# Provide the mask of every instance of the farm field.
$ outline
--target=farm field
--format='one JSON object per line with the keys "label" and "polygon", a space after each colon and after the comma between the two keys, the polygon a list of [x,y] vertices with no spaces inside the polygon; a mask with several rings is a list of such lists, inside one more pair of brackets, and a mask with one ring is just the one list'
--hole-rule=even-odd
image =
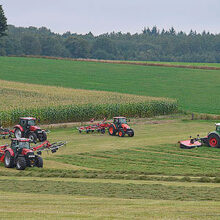
{"label": "farm field", "polygon": [[218,88],[220,81],[220,70],[205,70],[178,68],[158,67],[142,66],[98,63],[74,61],[56,60],[29,58],[12,58],[0,57],[0,79],[4,80],[38,84],[64,87],[78,89],[83,89],[124,93],[157,97],[167,97],[177,99],[181,108],[185,110],[202,113],[206,113],[219,114],[219,98]]}
{"label": "farm field", "polygon": [[[49,140],[53,141],[62,140],[68,141],[68,145],[60,150],[55,154],[43,154],[45,169],[29,168],[22,172],[11,169],[7,169],[0,165],[0,182],[1,186],[0,193],[5,202],[0,208],[3,218],[17,218],[21,212],[24,218],[30,215],[26,203],[32,211],[32,218],[40,218],[51,219],[55,217],[60,218],[93,218],[97,219],[114,218],[133,218],[142,219],[147,217],[151,219],[199,219],[220,219],[220,162],[219,149],[204,147],[188,150],[179,149],[177,141],[182,140],[198,133],[203,136],[214,129],[214,121],[192,121],[175,116],[171,117],[159,117],[152,119],[131,119],[131,125],[135,131],[135,136],[131,138],[127,137],[122,138],[96,134],[79,134],[75,127],[50,129]],[[8,140],[0,140],[3,143],[8,143]]]}

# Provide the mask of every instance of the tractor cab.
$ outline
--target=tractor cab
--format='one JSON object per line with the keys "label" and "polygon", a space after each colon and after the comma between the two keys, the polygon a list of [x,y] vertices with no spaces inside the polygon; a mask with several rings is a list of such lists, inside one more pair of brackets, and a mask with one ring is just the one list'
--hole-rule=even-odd
{"label": "tractor cab", "polygon": [[30,128],[30,127],[34,127],[36,124],[36,119],[31,117],[28,117],[24,118],[20,118],[20,123],[19,123],[24,130],[26,130]]}
{"label": "tractor cab", "polygon": [[30,149],[30,140],[25,138],[18,139],[14,138],[12,139],[11,140],[11,148],[14,148],[12,149],[16,148],[23,149],[23,148]]}
{"label": "tractor cab", "polygon": [[217,131],[220,135],[220,123],[216,123],[215,126],[216,124],[216,133]]}
{"label": "tractor cab", "polygon": [[127,124],[127,121],[125,117],[115,117],[112,119],[114,119],[113,123],[118,127],[118,126],[123,124]]}

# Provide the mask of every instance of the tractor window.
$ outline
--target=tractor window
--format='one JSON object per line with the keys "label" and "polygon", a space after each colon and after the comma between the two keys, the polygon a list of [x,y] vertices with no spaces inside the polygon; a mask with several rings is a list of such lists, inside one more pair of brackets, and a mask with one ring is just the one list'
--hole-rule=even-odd
{"label": "tractor window", "polygon": [[29,126],[34,126],[35,124],[35,120],[29,120],[28,123]]}
{"label": "tractor window", "polygon": [[29,142],[19,142],[19,148],[23,148],[30,149],[30,145]]}
{"label": "tractor window", "polygon": [[220,132],[220,126],[216,126],[216,131]]}
{"label": "tractor window", "polygon": [[25,124],[25,120],[21,120],[20,123],[21,126],[24,127],[26,123]]}
{"label": "tractor window", "polygon": [[127,122],[125,118],[120,118],[119,121],[119,123],[123,124],[127,124]]}

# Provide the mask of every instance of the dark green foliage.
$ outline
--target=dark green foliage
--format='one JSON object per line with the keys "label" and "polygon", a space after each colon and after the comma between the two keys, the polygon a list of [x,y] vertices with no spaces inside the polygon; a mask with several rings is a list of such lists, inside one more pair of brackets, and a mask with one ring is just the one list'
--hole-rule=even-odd
{"label": "dark green foliage", "polygon": [[[1,4],[0,7],[0,37],[5,36],[5,32],[7,29],[7,18],[6,18]],[[1,50],[0,52],[1,54]]]}
{"label": "dark green foliage", "polygon": [[[0,47],[0,55],[33,55],[37,54],[38,55],[62,57],[85,58],[107,59],[114,60],[121,60],[166,61],[172,61],[177,62],[181,61],[186,62],[220,62],[220,34],[211,34],[205,31],[201,34],[191,30],[189,34],[182,32],[183,31],[178,32],[173,28],[160,31],[155,25],[152,29],[146,28],[139,34],[132,34],[128,33],[124,34],[120,32],[116,33],[115,32],[103,34],[95,37],[91,32],[84,35],[74,34],[67,32],[62,35],[53,33],[48,29],[44,27],[38,29],[34,27],[24,28],[17,28],[11,25],[10,24],[7,37],[3,38]],[[26,49],[27,45],[23,41],[26,35],[34,37],[35,49],[30,51]]]}

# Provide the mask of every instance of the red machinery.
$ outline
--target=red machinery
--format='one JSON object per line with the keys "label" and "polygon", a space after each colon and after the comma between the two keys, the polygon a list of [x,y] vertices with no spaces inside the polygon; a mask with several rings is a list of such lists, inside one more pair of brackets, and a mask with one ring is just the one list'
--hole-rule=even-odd
{"label": "red machinery", "polygon": [[[34,166],[43,168],[43,159],[38,155],[41,155],[42,151],[50,151],[54,154],[58,149],[66,144],[66,142],[59,142],[51,144],[47,141],[46,141],[41,144],[31,148],[30,144],[31,140],[24,138],[18,139],[14,138],[10,140],[12,141],[10,146],[6,145],[0,146],[0,162],[3,162],[7,168],[11,168],[16,167],[16,169],[20,170],[24,170],[26,167],[30,167]],[[34,152],[37,152],[37,155],[34,154]]]}
{"label": "red machinery", "polygon": [[[84,132],[88,133],[93,132],[102,132],[100,133],[104,134],[107,127],[108,129],[110,125],[110,123],[106,123],[106,119],[104,118],[102,122],[95,124],[84,126],[79,127],[77,128],[79,132],[80,133]],[[94,119],[92,119],[91,121],[93,124],[94,120]]]}

